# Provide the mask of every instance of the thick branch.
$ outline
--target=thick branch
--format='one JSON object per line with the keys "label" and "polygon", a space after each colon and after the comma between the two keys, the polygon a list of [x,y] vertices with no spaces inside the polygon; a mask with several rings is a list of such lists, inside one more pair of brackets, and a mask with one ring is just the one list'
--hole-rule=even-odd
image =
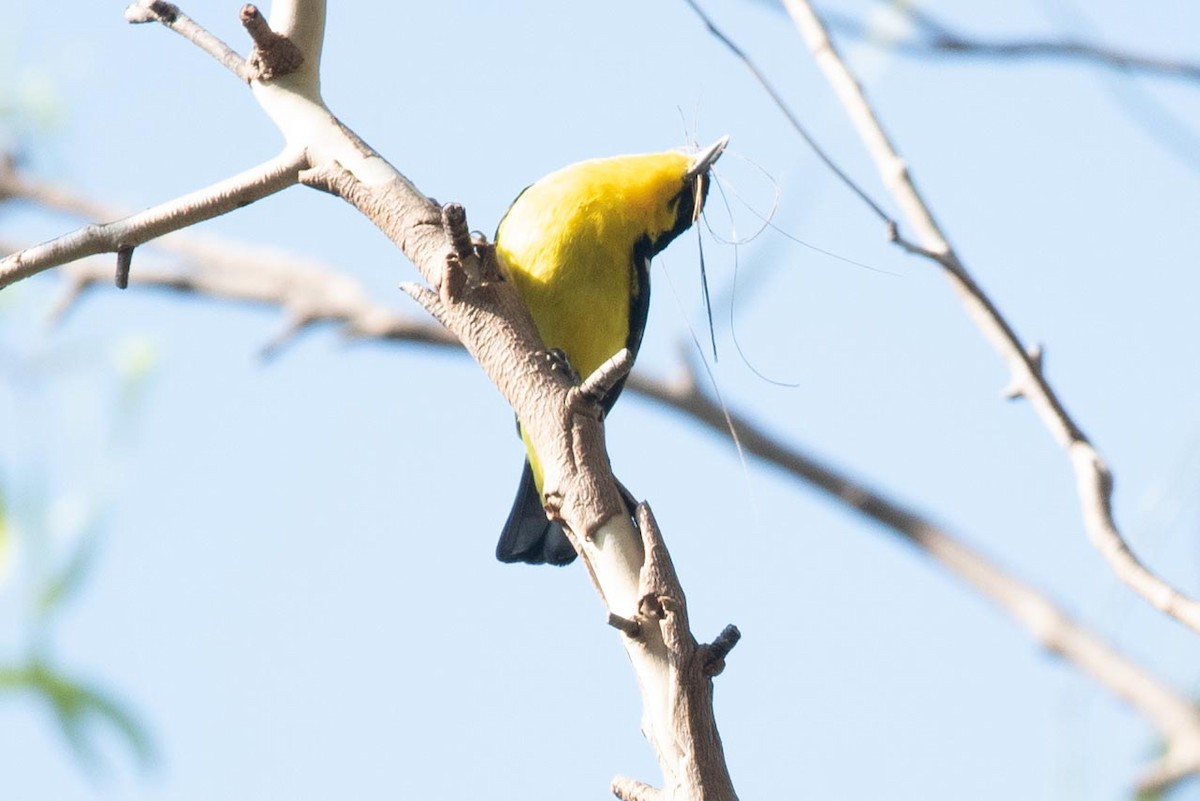
{"label": "thick branch", "polygon": [[[643,729],[657,750],[667,744],[689,750],[659,755],[660,764],[672,767],[674,771],[664,770],[664,800],[717,799],[735,801],[736,795],[725,766],[724,754],[712,712],[712,680],[710,647],[698,645],[690,630],[685,595],[649,506],[641,504],[636,512],[645,558],[639,578],[639,638],[626,640],[633,650],[645,651],[653,659],[659,643],[666,647],[667,671],[638,671],[645,707]],[[653,704],[665,705],[663,714],[652,714]],[[658,730],[665,722],[671,725],[672,731]],[[613,783],[614,793],[622,780],[619,776]]]}
{"label": "thick branch", "polygon": [[1068,413],[1044,377],[1039,364],[982,288],[974,281],[950,245],[911,179],[906,165],[889,140],[858,83],[836,51],[825,28],[806,0],[784,0],[785,5],[860,135],[884,183],[918,235],[922,248],[941,266],[972,320],[1008,366],[1014,385],[1031,404],[1047,429],[1066,451],[1074,468],[1082,513],[1090,540],[1124,582],[1157,608],[1200,633],[1200,605],[1148,570],[1135,556],[1118,529],[1111,511],[1112,477],[1102,458]]}

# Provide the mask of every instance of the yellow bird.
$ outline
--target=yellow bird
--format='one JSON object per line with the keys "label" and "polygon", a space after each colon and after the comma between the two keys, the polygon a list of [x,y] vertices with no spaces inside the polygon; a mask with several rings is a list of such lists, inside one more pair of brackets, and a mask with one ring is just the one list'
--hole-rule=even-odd
{"label": "yellow bird", "polygon": [[[576,163],[546,176],[520,193],[500,222],[494,242],[501,267],[525,301],[545,346],[563,352],[574,371],[584,378],[624,347],[637,356],[649,310],[649,261],[697,220],[707,195],[709,169],[725,149],[727,136],[694,155],[676,151],[598,159]],[[577,556],[559,524],[548,519],[542,503],[542,468],[524,433],[527,455],[520,487],[497,547],[497,558],[505,562],[568,564]],[[604,411],[610,410],[622,388],[619,384],[603,400]]]}

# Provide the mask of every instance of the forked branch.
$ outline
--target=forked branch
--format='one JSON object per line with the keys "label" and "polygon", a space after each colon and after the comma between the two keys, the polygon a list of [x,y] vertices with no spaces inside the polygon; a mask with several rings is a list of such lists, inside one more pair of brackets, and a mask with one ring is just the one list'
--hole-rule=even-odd
{"label": "forked branch", "polygon": [[[541,458],[547,504],[568,529],[610,612],[625,618],[638,614],[642,597],[640,575],[646,550],[628,515],[605,452],[602,416],[593,395],[628,370],[630,358],[619,355],[580,387],[562,370],[555,369],[516,290],[490,268],[484,250],[477,259],[461,208],[438,206],[333,115],[321,98],[318,76],[326,10],[324,0],[277,0],[268,26],[251,5],[241,15],[256,48],[241,76],[249,76],[255,97],[289,143],[284,153],[260,169],[125,220],[85,229],[0,261],[0,287],[44,269],[106,251],[120,252],[121,280],[138,280],[127,271],[133,247],[190,224],[231,210],[298,181],[342,197],[370,219],[415,265],[428,286],[410,286],[411,293],[462,343],[517,412],[525,433]],[[711,674],[677,667],[694,663],[678,581],[659,595],[677,600],[663,617],[663,636],[652,636],[658,628],[647,625],[640,640],[624,639],[644,694],[648,735],[669,781],[665,799],[731,801],[735,798],[720,749],[711,704]],[[157,20],[184,34],[183,13],[159,0],[139,0],[136,21]],[[193,27],[185,35],[229,67],[234,56]],[[657,565],[670,564],[656,529]],[[306,325],[311,316],[297,315],[295,329]]]}

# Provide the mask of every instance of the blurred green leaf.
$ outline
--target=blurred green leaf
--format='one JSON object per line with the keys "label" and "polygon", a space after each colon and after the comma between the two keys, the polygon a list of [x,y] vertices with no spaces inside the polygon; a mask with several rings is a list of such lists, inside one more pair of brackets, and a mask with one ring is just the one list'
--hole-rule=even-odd
{"label": "blurred green leaf", "polygon": [[151,767],[157,760],[151,737],[130,711],[109,694],[97,688],[67,677],[36,658],[27,665],[18,667],[0,667],[0,690],[11,691],[25,690],[39,696],[48,703],[77,759],[88,769],[94,770],[100,767],[91,735],[91,727],[103,724],[114,730],[130,749],[142,770]]}
{"label": "blurred green leaf", "polygon": [[29,681],[27,676],[28,672],[27,668],[0,665],[0,692],[12,690],[29,686]]}

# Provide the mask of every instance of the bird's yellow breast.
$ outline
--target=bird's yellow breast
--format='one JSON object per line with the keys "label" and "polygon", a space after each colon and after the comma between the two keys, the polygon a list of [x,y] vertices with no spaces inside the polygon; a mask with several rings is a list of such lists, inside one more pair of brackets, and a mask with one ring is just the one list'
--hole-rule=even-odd
{"label": "bird's yellow breast", "polygon": [[[625,346],[636,356],[647,316],[649,300],[649,260],[693,224],[706,196],[710,168],[726,147],[727,136],[690,157],[678,151],[577,162],[532,184],[514,201],[498,228],[494,246],[501,268],[523,298],[545,345],[564,352],[576,372],[585,378]],[[567,564],[575,557],[575,551],[560,522],[546,519],[543,465],[524,426],[518,426],[526,447],[527,463],[515,501],[497,545],[497,558],[506,562]],[[610,410],[621,389],[619,382],[600,399],[603,410]]]}
{"label": "bird's yellow breast", "polygon": [[563,350],[574,369],[584,378],[628,343],[632,324],[639,334],[645,320],[630,320],[632,300],[646,288],[639,286],[635,256],[639,241],[646,241],[645,259],[649,256],[648,244],[675,226],[677,199],[683,189],[689,159],[685,154],[672,152],[592,160],[575,164],[551,174],[529,187],[519,196],[501,222],[496,235],[496,250],[503,268],[521,294],[547,347]]}

